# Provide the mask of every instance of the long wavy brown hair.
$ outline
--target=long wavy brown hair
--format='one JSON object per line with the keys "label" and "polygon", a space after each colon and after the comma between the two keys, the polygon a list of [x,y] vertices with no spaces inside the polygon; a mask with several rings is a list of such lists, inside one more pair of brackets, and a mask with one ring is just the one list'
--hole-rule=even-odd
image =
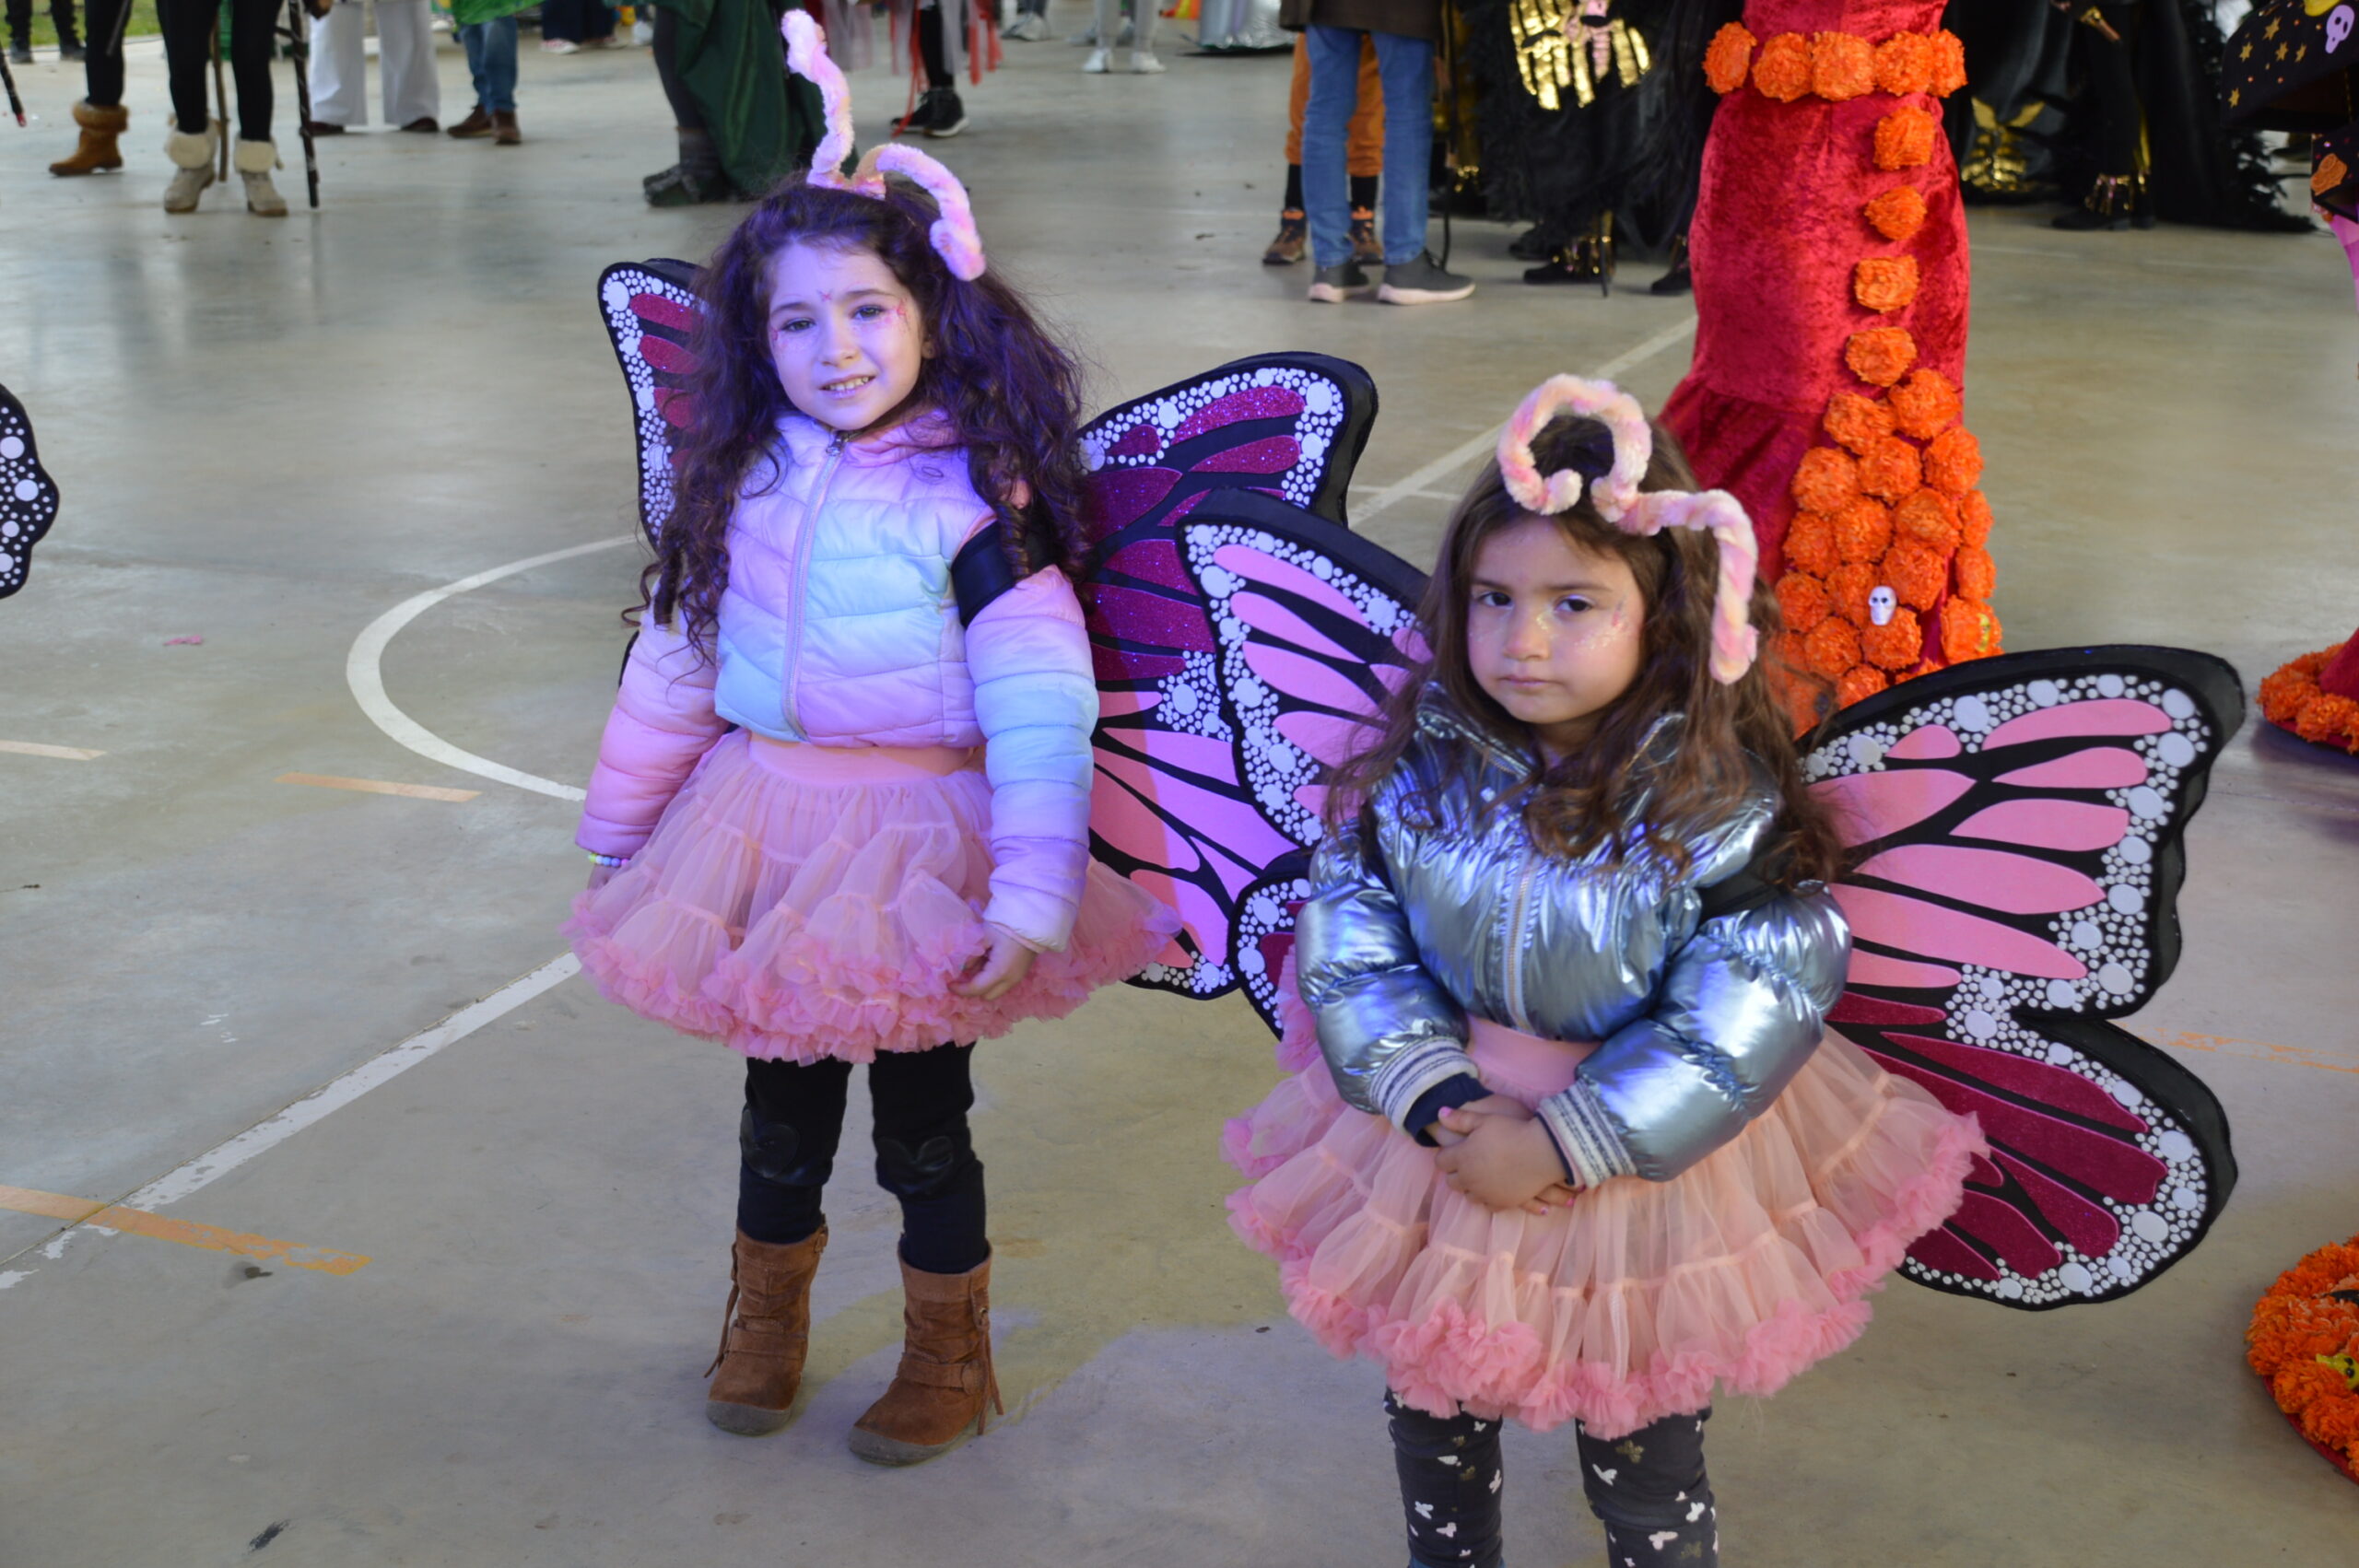
{"label": "long wavy brown hair", "polygon": [[785,475],[777,422],[794,410],[779,380],[768,347],[768,265],[778,250],[795,242],[866,251],[879,258],[911,293],[933,353],[900,415],[936,410],[948,420],[950,439],[964,449],[973,488],[1006,525],[1005,543],[1018,576],[1051,565],[1069,567],[1085,556],[1079,445],[1081,372],[1075,361],[1046,333],[1023,296],[992,271],[971,281],[957,278],[933,248],[928,230],[939,213],[930,195],[905,180],[888,179],[883,199],[809,184],[792,177],[767,196],[714,252],[699,280],[703,311],[691,343],[698,363],[687,386],[696,415],[675,449],[675,506],[641,579],[642,610],[666,624],[679,614],[689,639],[709,656],[728,571],[725,532],[739,495],[775,486]]}
{"label": "long wavy brown hair", "polygon": [[[1710,673],[1711,616],[1718,579],[1717,546],[1708,533],[1681,528],[1637,537],[1603,520],[1586,497],[1568,511],[1547,518],[1575,547],[1627,563],[1644,604],[1641,664],[1634,685],[1604,710],[1588,743],[1553,765],[1545,763],[1534,734],[1482,689],[1468,658],[1468,618],[1476,562],[1490,538],[1533,517],[1509,497],[1495,460],[1486,466],[1451,514],[1419,615],[1431,656],[1384,706],[1380,738],[1333,773],[1326,808],[1331,827],[1344,828],[1398,767],[1416,738],[1418,711],[1433,692],[1505,754],[1531,757],[1533,786],[1522,811],[1534,842],[1546,853],[1578,860],[1606,847],[1616,860],[1644,851],[1686,870],[1692,842],[1736,812],[1755,785],[1755,763],[1768,771],[1782,806],[1759,863],[1780,886],[1834,877],[1844,853],[1833,820],[1806,790],[1792,727],[1761,661],[1731,685]],[[1602,423],[1567,416],[1550,423],[1532,442],[1542,473],[1572,467],[1593,480],[1613,462],[1612,438]],[[1658,427],[1643,490],[1693,490],[1696,483],[1674,438]],[[1757,583],[1749,610],[1767,660],[1782,627],[1775,594]],[[1448,759],[1441,787],[1471,782],[1481,759],[1467,746]],[[1649,745],[1659,724],[1674,715],[1677,726]],[[1438,802],[1410,802],[1429,813]]]}

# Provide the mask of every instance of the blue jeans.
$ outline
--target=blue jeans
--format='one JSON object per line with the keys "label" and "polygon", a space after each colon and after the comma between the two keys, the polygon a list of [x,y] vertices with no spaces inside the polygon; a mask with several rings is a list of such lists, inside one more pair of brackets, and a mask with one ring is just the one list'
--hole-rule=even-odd
{"label": "blue jeans", "polygon": [[464,25],[458,29],[474,83],[477,104],[487,112],[514,112],[514,96],[518,75],[518,22],[513,13],[487,22]]}
{"label": "blue jeans", "polygon": [[[1426,250],[1434,79],[1434,45],[1428,41],[1379,31],[1368,34],[1375,46],[1386,111],[1381,192],[1383,256],[1388,266],[1413,262]],[[1339,265],[1350,259],[1350,212],[1346,151],[1347,126],[1357,101],[1362,32],[1356,29],[1311,25],[1305,32],[1311,77],[1301,141],[1304,197],[1315,264],[1322,268]]]}

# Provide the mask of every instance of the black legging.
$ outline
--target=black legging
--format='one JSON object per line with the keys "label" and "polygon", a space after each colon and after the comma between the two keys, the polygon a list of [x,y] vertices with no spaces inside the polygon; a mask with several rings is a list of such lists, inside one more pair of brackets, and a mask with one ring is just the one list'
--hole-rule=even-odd
{"label": "black legging", "polygon": [[2137,88],[2134,62],[2143,9],[2136,4],[2107,3],[2096,9],[2119,36],[2119,42],[2106,38],[2095,29],[2082,22],[2083,58],[2089,89],[2098,111],[2101,174],[2119,176],[2139,172],[2143,163],[2143,112]]}
{"label": "black legging", "polygon": [[[1714,1568],[1719,1560],[1716,1513],[1701,1452],[1706,1411],[1671,1416],[1610,1442],[1579,1429],[1577,1445],[1589,1506],[1606,1527],[1609,1563],[1628,1568]],[[1410,1408],[1389,1391],[1386,1399],[1414,1568],[1498,1568],[1502,1556],[1500,1506],[1504,1478],[1500,1451],[1500,1422],[1461,1413],[1444,1420]]]}
{"label": "black legging", "polygon": [[[224,0],[158,0],[158,20],[165,44],[171,98],[177,126],[183,135],[202,135],[208,122],[209,41]],[[225,0],[231,7],[230,64],[236,86],[240,138],[251,141],[270,141],[274,101],[270,64],[280,0]]]}
{"label": "black legging", "polygon": [[123,35],[131,8],[130,0],[88,0],[84,12],[87,53],[85,58],[86,100],[96,109],[120,107],[124,87]]}
{"label": "black legging", "polygon": [[917,13],[917,33],[921,58],[930,89],[939,90],[955,87],[955,78],[946,63],[944,6],[947,0],[935,0],[934,4],[927,6]]}
{"label": "black legging", "polygon": [[[966,1115],[974,1103],[970,1071],[973,1047],[947,1045],[922,1051],[880,1053],[869,1067],[878,1184],[899,1199],[903,1212],[902,1259],[928,1273],[959,1274],[976,1268],[989,1257],[982,1164],[973,1153]],[[742,1133],[738,1228],[754,1240],[783,1245],[806,1239],[823,1223],[821,1198],[839,1145],[851,1067],[835,1059],[806,1065],[748,1059]]]}

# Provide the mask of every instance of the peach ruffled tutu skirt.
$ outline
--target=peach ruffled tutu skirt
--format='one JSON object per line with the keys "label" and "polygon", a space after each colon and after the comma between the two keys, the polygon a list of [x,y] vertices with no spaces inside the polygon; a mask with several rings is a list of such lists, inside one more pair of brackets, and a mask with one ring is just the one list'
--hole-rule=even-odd
{"label": "peach ruffled tutu skirt", "polygon": [[[1734,1140],[1669,1183],[1615,1178],[1543,1216],[1487,1210],[1447,1186],[1430,1152],[1381,1119],[1344,1106],[1317,1053],[1308,1012],[1294,1001],[1279,1059],[1295,1073],[1226,1133],[1228,1157],[1256,1181],[1230,1197],[1231,1223],[1247,1243],[1278,1259],[1290,1313],[1334,1354],[1374,1359],[1403,1401],[1435,1414],[1512,1418],[1543,1431],[1573,1418],[1608,1439],[1710,1403],[1716,1384],[1735,1394],[1767,1394],[1858,1337],[1871,1316],[1864,1298],[1899,1261],[1908,1244],[1954,1212],[1981,1139],[1976,1128],[1830,1032],[1778,1102]],[[1590,1047],[1551,1042],[1478,1022],[1470,1048],[1486,1085],[1532,1106],[1566,1086]]]}
{"label": "peach ruffled tutu skirt", "polygon": [[1064,951],[1039,954],[1024,981],[994,1001],[957,996],[950,989],[990,945],[981,912],[989,897],[991,788],[980,770],[980,752],[934,748],[829,748],[778,743],[740,731],[723,737],[700,762],[640,851],[604,888],[580,895],[565,933],[604,995],[644,1016],[764,1059],[869,1061],[879,1052],[920,1050],[992,1036],[1027,1019],[1066,1015],[1098,987],[1133,976],[1167,946],[1177,918],[1123,878],[1091,861],[1074,932]]}

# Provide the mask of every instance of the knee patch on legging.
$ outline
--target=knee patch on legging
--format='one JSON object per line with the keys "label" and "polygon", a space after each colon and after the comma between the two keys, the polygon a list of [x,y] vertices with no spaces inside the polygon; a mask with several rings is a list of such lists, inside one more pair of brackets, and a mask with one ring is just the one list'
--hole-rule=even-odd
{"label": "knee patch on legging", "polygon": [[801,1134],[790,1123],[764,1121],[749,1105],[741,1115],[740,1137],[741,1153],[745,1169],[764,1181],[785,1186],[816,1188],[825,1186],[832,1171],[832,1153],[811,1151]]}
{"label": "knee patch on legging", "polygon": [[925,1199],[942,1197],[959,1187],[971,1171],[980,1171],[968,1130],[963,1127],[951,1133],[938,1134],[914,1145],[883,1135],[876,1139],[878,1181],[886,1190],[903,1199]]}

